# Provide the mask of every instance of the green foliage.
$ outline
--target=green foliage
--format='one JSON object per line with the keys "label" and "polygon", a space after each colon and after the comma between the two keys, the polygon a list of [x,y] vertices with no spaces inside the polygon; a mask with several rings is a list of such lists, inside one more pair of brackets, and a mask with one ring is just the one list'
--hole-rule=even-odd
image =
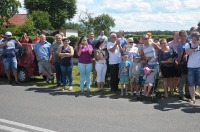
{"label": "green foliage", "polygon": [[14,29],[12,28],[0,28],[0,34],[5,34],[5,32],[9,31],[13,33],[14,35]]}
{"label": "green foliage", "polygon": [[49,43],[53,44],[53,43],[55,39],[55,37],[53,36],[46,36],[46,39]]}
{"label": "green foliage", "polygon": [[27,17],[24,24],[16,27],[14,29],[14,34],[18,35],[16,36],[21,36],[23,32],[25,32],[29,35],[34,35],[35,32],[37,32],[37,30],[34,26],[34,23],[31,17]]}
{"label": "green foliage", "polygon": [[14,15],[18,13],[18,7],[21,6],[20,2],[17,0],[1,0],[0,3],[1,7],[0,8],[0,25],[2,25],[5,20],[8,24],[9,23],[8,20],[10,18]]}
{"label": "green foliage", "polygon": [[28,9],[28,12],[31,13],[34,11],[44,11],[49,13],[50,15],[50,20],[51,24],[54,29],[60,29],[63,25],[67,19],[69,19],[73,18],[76,12],[77,7],[76,4],[76,0],[24,0],[25,8]]}
{"label": "green foliage", "polygon": [[75,48],[77,41],[78,43],[79,37],[73,36],[73,35],[69,37],[68,37],[71,42],[70,41],[70,45],[74,48],[75,53],[74,51],[74,56],[72,57],[77,58],[78,58],[77,54],[76,53],[76,48],[75,50],[76,46]]}
{"label": "green foliage", "polygon": [[110,34],[108,34],[111,29],[111,27],[114,27],[115,26],[115,22],[113,21],[115,21],[112,17],[107,14],[103,14],[101,15],[100,15],[94,18],[94,22],[95,28],[94,26],[95,32],[95,34],[99,34],[101,30],[104,30],[105,34],[108,35]]}
{"label": "green foliage", "polygon": [[36,28],[40,31],[47,29],[52,29],[50,21],[50,16],[48,12],[42,11],[33,11],[29,16],[30,18],[31,16],[34,23],[35,27]]}

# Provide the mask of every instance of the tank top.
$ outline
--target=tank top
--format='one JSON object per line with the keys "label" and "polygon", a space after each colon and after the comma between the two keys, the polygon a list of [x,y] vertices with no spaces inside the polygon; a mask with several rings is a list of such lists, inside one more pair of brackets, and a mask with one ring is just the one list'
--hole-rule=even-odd
{"label": "tank top", "polygon": [[148,62],[149,65],[153,65],[158,64],[157,57],[156,56],[156,52],[153,46],[152,45],[151,43],[149,46],[144,46],[143,49],[144,55],[147,57],[151,57],[151,61],[150,59]]}
{"label": "tank top", "polygon": [[[65,57],[60,60],[62,66],[72,66],[73,64],[73,57]],[[66,48],[65,50],[63,45],[62,48],[61,53],[71,53],[71,50],[69,45],[67,49]]]}

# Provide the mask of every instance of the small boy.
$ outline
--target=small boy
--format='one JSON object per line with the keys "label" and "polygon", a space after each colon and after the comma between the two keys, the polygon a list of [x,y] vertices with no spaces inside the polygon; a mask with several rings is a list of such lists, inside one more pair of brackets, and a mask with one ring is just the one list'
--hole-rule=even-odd
{"label": "small boy", "polygon": [[122,96],[124,95],[123,90],[123,85],[125,85],[126,95],[128,95],[127,91],[129,84],[129,73],[130,63],[131,62],[127,61],[128,57],[128,54],[124,53],[122,55],[122,60],[119,64],[119,72],[118,77],[120,78],[121,90],[121,96]]}
{"label": "small boy", "polygon": [[133,87],[135,91],[136,89],[136,96],[139,96],[140,95],[138,87],[139,87],[139,79],[142,74],[142,69],[143,71],[142,67],[142,63],[140,61],[140,56],[136,54],[134,54],[133,57],[133,61],[130,67],[129,73],[130,85],[131,91],[131,95],[133,95]]}

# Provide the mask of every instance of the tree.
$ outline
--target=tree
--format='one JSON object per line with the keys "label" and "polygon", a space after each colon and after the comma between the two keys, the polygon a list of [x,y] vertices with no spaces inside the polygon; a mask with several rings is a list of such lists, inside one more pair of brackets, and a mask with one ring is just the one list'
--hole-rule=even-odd
{"label": "tree", "polygon": [[32,13],[34,11],[44,11],[49,13],[50,15],[50,20],[51,24],[54,29],[60,29],[68,18],[70,20],[72,18],[73,18],[76,12],[77,7],[76,4],[76,0],[24,0],[25,8],[29,11],[27,12]]}
{"label": "tree", "polygon": [[34,35],[36,31],[37,32],[38,32],[36,28],[34,27],[34,23],[32,19],[32,17],[28,16],[26,19],[24,24],[16,27],[14,30],[14,34],[19,35],[17,36],[21,36],[23,32],[25,32],[29,35]]}
{"label": "tree", "polygon": [[35,27],[36,28],[41,31],[45,29],[51,29],[52,27],[51,28],[50,18],[50,14],[49,16],[48,12],[40,11],[34,11],[28,16],[31,17],[34,23]]}
{"label": "tree", "polygon": [[107,14],[103,14],[101,15],[100,15],[94,18],[94,22],[93,25],[95,25],[94,30],[97,35],[98,32],[99,34],[101,30],[104,30],[105,34],[107,34],[107,36],[110,31],[112,26],[113,28],[115,25],[115,21],[112,17]]}
{"label": "tree", "polygon": [[0,3],[1,7],[0,8],[0,25],[2,25],[5,20],[8,24],[9,23],[8,20],[10,18],[14,15],[18,13],[18,7],[21,6],[20,2],[16,0],[1,0]]}
{"label": "tree", "polygon": [[103,14],[96,17],[93,17],[91,12],[90,14],[87,10],[86,12],[82,12],[79,16],[79,20],[85,27],[87,31],[91,30],[94,31],[95,34],[99,34],[101,30],[104,30],[106,35],[108,35],[109,31],[110,33],[110,28],[115,26],[115,21],[112,17],[107,14]]}

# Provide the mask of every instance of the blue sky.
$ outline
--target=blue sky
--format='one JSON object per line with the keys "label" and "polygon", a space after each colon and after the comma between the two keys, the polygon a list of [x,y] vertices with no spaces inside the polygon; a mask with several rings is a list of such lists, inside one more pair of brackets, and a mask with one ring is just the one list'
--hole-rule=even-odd
{"label": "blue sky", "polygon": [[[200,0],[77,0],[77,13],[71,21],[78,22],[79,14],[86,11],[93,13],[93,16],[97,16],[104,13],[108,14],[115,19],[116,26],[111,30],[114,31],[122,30],[127,31],[137,31],[160,30],[169,30],[173,31],[184,30],[189,30],[191,26],[196,26],[200,19]],[[20,8],[19,11],[21,14],[26,12],[25,8]],[[23,4],[23,0],[19,0]]]}

